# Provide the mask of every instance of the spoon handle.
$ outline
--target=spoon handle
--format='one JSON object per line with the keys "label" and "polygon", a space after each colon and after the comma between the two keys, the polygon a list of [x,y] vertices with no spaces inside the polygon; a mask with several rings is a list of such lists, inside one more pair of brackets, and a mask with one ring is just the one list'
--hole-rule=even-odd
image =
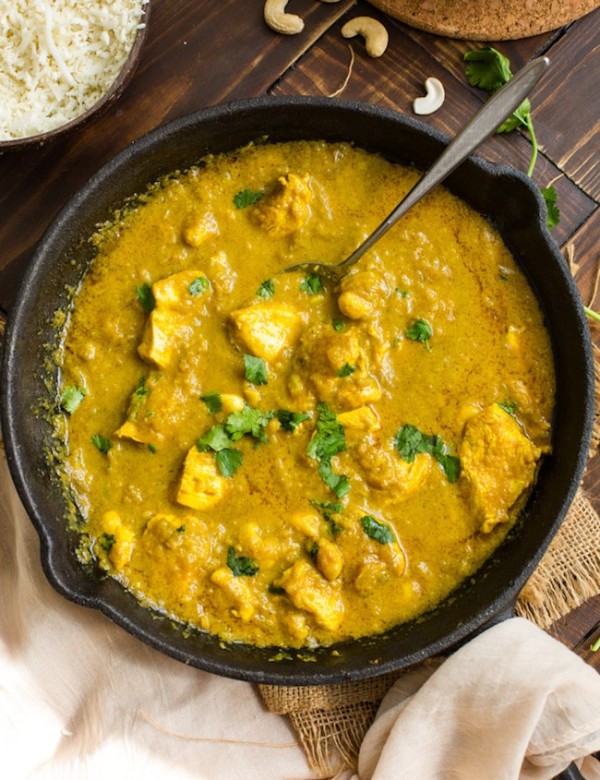
{"label": "spoon handle", "polygon": [[442,154],[381,224],[338,268],[345,269],[353,264],[422,197],[443,180],[461,163],[487,138],[494,133],[502,123],[521,103],[539,80],[549,64],[548,58],[541,57],[535,59],[523,68],[474,114],[472,118],[447,146]]}

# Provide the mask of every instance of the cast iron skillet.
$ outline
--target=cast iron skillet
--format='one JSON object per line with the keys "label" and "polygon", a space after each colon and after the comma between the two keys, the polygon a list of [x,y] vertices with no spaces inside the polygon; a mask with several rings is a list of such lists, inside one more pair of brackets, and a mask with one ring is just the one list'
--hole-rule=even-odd
{"label": "cast iron skillet", "polygon": [[470,158],[448,180],[446,186],[492,220],[523,267],[543,307],[552,342],[557,374],[557,398],[552,455],[544,459],[537,483],[520,522],[491,559],[432,613],[379,636],[312,651],[293,652],[229,644],[199,632],[184,632],[172,622],[145,609],[114,580],[82,566],[74,556],[76,538],[65,529],[65,500],[45,455],[50,442],[51,428],[35,411],[46,404],[56,405],[57,371],[47,367],[48,344],[55,344],[58,337],[51,324],[54,312],[68,303],[68,288],[77,285],[91,258],[91,249],[85,242],[97,223],[108,218],[115,207],[161,175],[191,165],[207,153],[229,150],[267,135],[273,141],[303,138],[349,140],[391,158],[426,168],[439,153],[446,139],[423,125],[394,112],[362,104],[317,98],[260,98],[205,110],[163,126],[129,146],[98,172],[57,217],[37,247],[9,320],[4,349],[2,419],[8,460],[17,488],[41,539],[43,565],[49,580],[60,593],[77,603],[99,609],[136,637],[176,659],[213,673],[261,683],[286,684],[317,684],[367,678],[402,668],[460,645],[479,631],[511,613],[516,597],[558,528],[574,496],[586,463],[593,407],[593,366],[589,334],[578,293],[559,251],[546,230],[543,205],[535,186],[521,173]]}

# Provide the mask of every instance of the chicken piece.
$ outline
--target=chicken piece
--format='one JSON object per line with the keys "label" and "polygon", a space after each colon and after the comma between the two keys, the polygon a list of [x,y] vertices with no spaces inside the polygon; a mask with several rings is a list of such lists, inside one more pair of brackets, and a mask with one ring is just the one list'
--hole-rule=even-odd
{"label": "chicken piece", "polygon": [[374,592],[382,585],[389,581],[390,577],[390,571],[384,562],[375,560],[373,561],[367,561],[362,564],[354,581],[354,586],[359,593],[364,596],[370,596]]}
{"label": "chicken piece", "polygon": [[258,522],[252,521],[248,521],[241,526],[239,534],[239,546],[262,566],[267,567],[273,564],[285,551],[286,544],[282,538],[279,539],[272,535],[266,534]]}
{"label": "chicken piece", "polygon": [[388,490],[392,501],[404,499],[417,491],[426,480],[431,470],[432,460],[430,455],[423,453],[417,454],[413,462],[408,462],[401,459],[397,453],[385,447],[378,438],[367,436],[361,440],[357,447],[357,458],[363,470],[365,481],[374,488]]}
{"label": "chicken piece", "polygon": [[253,596],[252,589],[248,582],[242,577],[236,577],[228,567],[222,567],[213,572],[211,576],[211,582],[219,587],[234,604],[233,611],[234,615],[239,616],[242,621],[247,622],[252,619],[256,611],[253,603]]}
{"label": "chicken piece", "polygon": [[117,571],[121,571],[130,561],[134,546],[135,535],[131,529],[124,525],[118,512],[113,509],[104,513],[100,525],[102,532],[96,543],[100,550],[106,554],[111,564]]}
{"label": "chicken piece", "polygon": [[245,347],[255,356],[268,360],[275,360],[288,347],[292,346],[300,336],[304,323],[303,318],[294,308],[284,305],[270,303],[247,307],[234,311],[230,316],[236,335]]}
{"label": "chicken piece", "polygon": [[206,294],[210,286],[206,276],[203,272],[193,269],[169,276],[153,284],[152,289],[155,301],[155,307],[151,312],[147,320],[142,340],[138,347],[138,353],[142,359],[162,369],[169,365],[177,349],[177,343],[190,327],[190,312],[197,303],[198,296]]}
{"label": "chicken piece", "polygon": [[312,199],[312,193],[308,184],[309,178],[308,174],[301,176],[290,172],[287,176],[281,176],[278,180],[278,186],[273,192],[262,200],[252,211],[252,217],[266,232],[275,237],[282,237],[298,231],[306,222],[310,213],[309,205]]}
{"label": "chicken piece", "polygon": [[224,478],[219,474],[214,456],[208,452],[200,452],[194,445],[188,452],[185,459],[176,498],[179,504],[200,510],[209,509],[219,503],[225,492],[226,483]]}
{"label": "chicken piece", "polygon": [[185,243],[192,247],[198,247],[209,238],[219,235],[219,228],[213,213],[207,213],[197,217],[190,218],[183,227],[182,236]]}
{"label": "chicken piece", "polygon": [[153,428],[154,415],[148,405],[152,390],[160,379],[155,373],[148,378],[142,377],[132,394],[129,402],[126,421],[115,431],[115,435],[119,438],[129,439],[137,443],[154,444],[163,437]]}
{"label": "chicken piece", "polygon": [[319,536],[321,523],[321,516],[316,512],[309,510],[305,510],[296,512],[289,516],[288,521],[293,528],[306,536],[310,538],[315,539]]}
{"label": "chicken piece", "polygon": [[197,590],[199,579],[205,576],[205,567],[211,544],[206,525],[198,518],[192,515],[180,516],[174,514],[160,513],[152,516],[146,526],[131,561],[131,567],[143,576],[147,589],[156,592],[176,592],[178,600],[184,603],[197,600],[198,596]]}
{"label": "chicken piece", "polygon": [[364,270],[347,275],[342,281],[340,287],[340,294],[338,300],[338,305],[341,312],[350,319],[359,320],[367,318],[382,307],[383,302],[388,299],[391,291],[390,286],[382,275],[372,270]]}
{"label": "chicken piece", "polygon": [[221,396],[222,410],[225,414],[229,414],[240,411],[245,407],[246,403],[244,399],[241,395],[228,393],[223,393]]}
{"label": "chicken piece", "polygon": [[481,531],[488,533],[498,524],[508,521],[510,511],[524,491],[533,483],[537,464],[542,452],[522,431],[515,418],[496,404],[492,404],[470,419],[466,423],[459,451],[462,478],[469,485],[471,500],[481,521]]}
{"label": "chicken piece", "polygon": [[329,540],[324,538],[320,538],[317,543],[318,547],[316,558],[317,567],[326,580],[332,581],[338,578],[342,572],[344,561],[338,546]]}
{"label": "chicken piece", "polygon": [[344,604],[338,589],[323,579],[319,573],[305,560],[299,560],[291,567],[285,571],[281,578],[276,584],[284,589],[294,606],[299,609],[311,613],[319,626],[330,631],[336,631],[341,625],[344,615]]}
{"label": "chicken piece", "polygon": [[381,426],[377,413],[370,406],[362,406],[350,411],[338,414],[338,422],[343,425],[346,429],[355,430],[359,432],[374,431],[379,430]]}

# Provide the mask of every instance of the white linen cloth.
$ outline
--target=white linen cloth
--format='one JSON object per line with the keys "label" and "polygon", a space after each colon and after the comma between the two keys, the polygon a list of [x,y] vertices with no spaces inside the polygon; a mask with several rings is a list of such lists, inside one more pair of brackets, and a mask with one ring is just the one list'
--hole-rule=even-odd
{"label": "white linen cloth", "polygon": [[[266,710],[253,684],[215,677],[167,658],[136,640],[99,613],[66,601],[47,583],[40,564],[38,538],[14,491],[4,457],[0,454],[0,776],[9,780],[192,780],[317,780],[286,720]],[[541,780],[551,777],[573,760],[600,749],[600,675],[569,651],[526,620],[514,619],[487,631],[438,667],[424,667],[402,676],[387,695],[360,751],[359,780]],[[588,757],[582,767],[587,780],[600,780],[600,763]]]}

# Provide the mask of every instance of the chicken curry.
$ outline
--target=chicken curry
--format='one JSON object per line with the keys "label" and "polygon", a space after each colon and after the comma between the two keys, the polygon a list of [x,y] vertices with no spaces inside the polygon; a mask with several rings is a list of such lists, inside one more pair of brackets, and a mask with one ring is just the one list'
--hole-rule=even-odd
{"label": "chicken curry", "polygon": [[183,624],[235,641],[262,646],[298,647],[323,645],[385,631],[434,607],[489,557],[513,525],[531,487],[542,455],[549,450],[554,378],[550,343],[534,293],[498,234],[484,218],[441,186],[420,202],[333,288],[318,273],[282,273],[287,266],[305,261],[339,262],[367,236],[415,181],[419,173],[344,143],[302,142],[252,144],[234,153],[212,156],[153,185],[93,236],[96,254],[68,313],[61,353],[60,413],[65,425],[62,478],[80,516],[81,555],[118,580],[147,606]]}

